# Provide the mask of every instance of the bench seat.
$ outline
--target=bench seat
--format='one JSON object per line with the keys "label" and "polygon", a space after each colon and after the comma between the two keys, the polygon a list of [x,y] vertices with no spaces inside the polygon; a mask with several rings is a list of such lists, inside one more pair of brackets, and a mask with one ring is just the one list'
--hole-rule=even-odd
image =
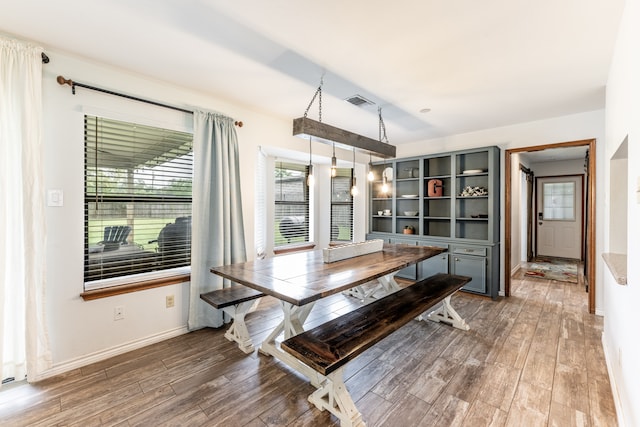
{"label": "bench seat", "polygon": [[219,289],[205,293],[200,294],[200,298],[217,309],[221,309],[226,313],[233,318],[233,322],[229,329],[226,331],[225,336],[229,341],[235,341],[243,352],[248,354],[255,350],[244,319],[246,315],[257,302],[256,300],[266,295],[249,287],[239,285],[235,285],[230,287]]}
{"label": "bench seat", "polygon": [[[339,418],[342,426],[363,426],[364,424],[343,382],[342,369],[345,364],[413,319],[422,319],[422,315],[440,303],[445,306],[433,320],[454,323],[450,313],[457,314],[449,305],[450,296],[472,279],[468,277],[445,274],[437,274],[370,303],[344,315],[287,339],[280,344],[282,349],[327,378],[324,384],[310,396],[309,400],[321,410],[327,409]],[[463,329],[469,329],[462,319]]]}

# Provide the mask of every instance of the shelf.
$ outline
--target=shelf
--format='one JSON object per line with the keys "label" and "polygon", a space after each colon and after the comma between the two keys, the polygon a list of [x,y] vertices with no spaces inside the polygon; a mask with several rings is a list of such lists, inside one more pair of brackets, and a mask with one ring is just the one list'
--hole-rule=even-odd
{"label": "shelf", "polygon": [[458,221],[483,221],[488,222],[488,219],[490,218],[480,218],[464,217],[460,217],[455,219]]}

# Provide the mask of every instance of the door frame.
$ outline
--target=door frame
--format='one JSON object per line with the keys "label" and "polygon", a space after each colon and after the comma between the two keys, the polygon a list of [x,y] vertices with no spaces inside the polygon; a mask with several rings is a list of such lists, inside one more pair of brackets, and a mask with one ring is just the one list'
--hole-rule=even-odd
{"label": "door frame", "polygon": [[591,139],[581,140],[535,146],[524,147],[505,150],[505,210],[504,233],[505,246],[504,257],[504,271],[505,297],[510,296],[511,286],[511,193],[512,189],[511,174],[511,155],[515,153],[522,153],[539,151],[552,148],[561,148],[581,146],[587,146],[589,151],[588,162],[588,168],[589,172],[586,183],[586,190],[587,204],[585,213],[589,219],[586,229],[586,235],[585,278],[588,282],[588,307],[589,313],[595,313],[595,301],[596,283],[595,276],[596,212],[596,139]]}
{"label": "door frame", "polygon": [[[584,174],[571,174],[567,175],[559,175],[537,176],[535,178],[534,191],[535,197],[534,211],[536,222],[538,221],[537,215],[539,211],[538,200],[538,180],[548,178],[580,178],[581,182],[580,205],[581,203],[580,233],[580,261],[584,261],[586,244],[585,233],[585,208],[586,210],[585,201],[585,183]],[[534,256],[539,256],[538,249],[539,239],[538,232],[538,226],[536,223],[535,230],[535,244]]]}

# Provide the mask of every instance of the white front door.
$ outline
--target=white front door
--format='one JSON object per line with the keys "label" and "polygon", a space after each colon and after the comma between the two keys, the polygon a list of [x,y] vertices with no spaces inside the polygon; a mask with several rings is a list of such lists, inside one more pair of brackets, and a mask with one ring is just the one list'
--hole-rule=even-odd
{"label": "white front door", "polygon": [[541,256],[581,259],[582,251],[582,176],[538,178],[536,191],[537,195],[537,211],[536,215],[537,231],[537,254]]}

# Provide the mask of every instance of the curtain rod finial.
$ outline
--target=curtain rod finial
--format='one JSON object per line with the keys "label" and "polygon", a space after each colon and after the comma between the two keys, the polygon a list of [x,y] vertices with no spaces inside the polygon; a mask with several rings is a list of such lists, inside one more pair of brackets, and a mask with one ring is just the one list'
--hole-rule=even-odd
{"label": "curtain rod finial", "polygon": [[243,127],[243,122],[241,121],[235,121],[234,124],[239,127]]}
{"label": "curtain rod finial", "polygon": [[58,75],[56,81],[57,79],[58,84],[62,85],[67,84],[71,86],[73,86],[73,81],[70,79],[66,79],[62,76]]}

